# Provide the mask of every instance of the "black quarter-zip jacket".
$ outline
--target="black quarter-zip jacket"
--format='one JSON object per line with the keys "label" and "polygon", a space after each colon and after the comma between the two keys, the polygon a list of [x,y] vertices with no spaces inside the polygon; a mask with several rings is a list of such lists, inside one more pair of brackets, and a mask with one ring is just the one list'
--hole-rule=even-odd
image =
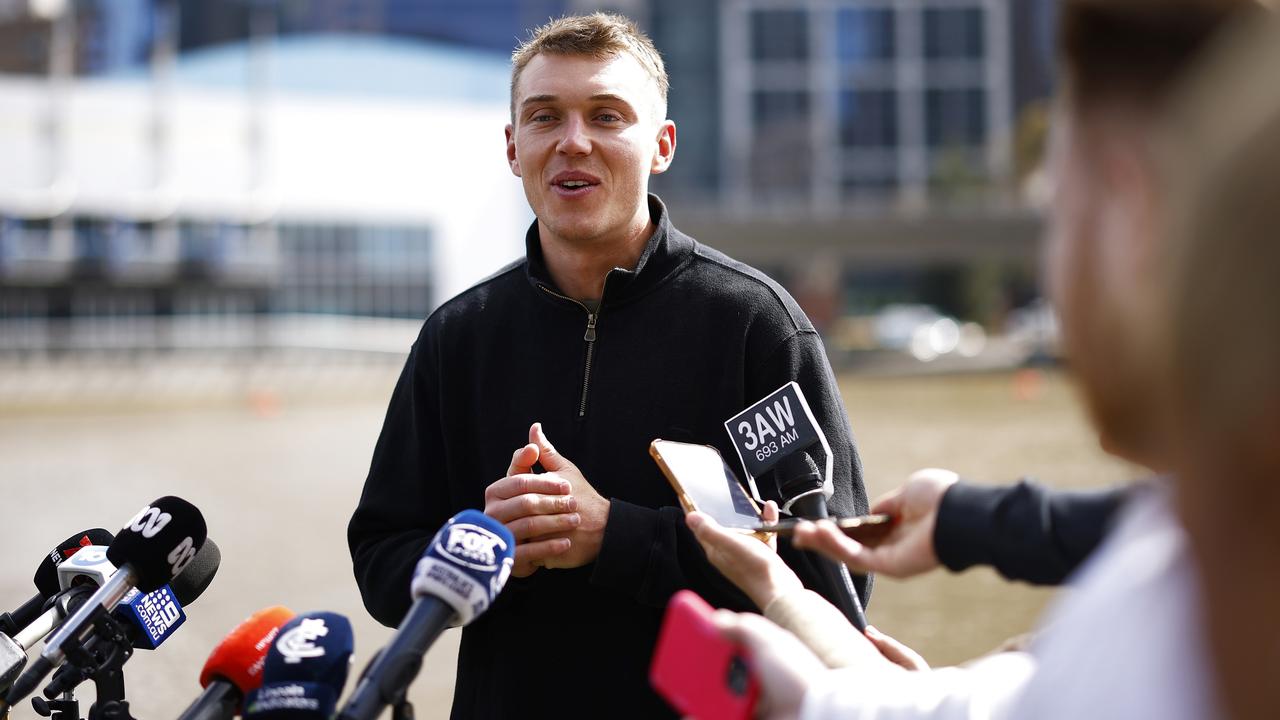
{"label": "black quarter-zip jacket", "polygon": [[[513,452],[527,442],[529,425],[540,420],[549,439],[612,504],[602,546],[596,562],[571,570],[540,569],[527,578],[512,578],[487,612],[463,629],[453,708],[453,718],[670,717],[673,711],[648,687],[647,671],[666,602],[677,589],[690,587],[716,606],[753,611],[752,604],[711,566],[684,522],[676,495],[647,452],[655,437],[714,445],[743,475],[723,422],[790,380],[798,381],[835,455],[830,512],[842,516],[866,512],[867,502],[849,422],[819,336],[787,291],[763,274],[674,230],[662,202],[650,195],[650,214],[657,227],[635,269],[610,271],[597,312],[559,293],[543,262],[536,221],[527,233],[527,256],[443,304],[427,319],[395,387],[361,498],[347,530],[356,578],[368,611],[384,625],[396,626],[408,610],[411,571],[432,536],[454,513],[466,508],[484,509],[484,488],[504,475]],[[780,552],[808,586],[831,598],[832,593],[808,558],[783,542]],[[771,477],[756,479],[765,497],[778,495]],[[866,579],[854,578],[865,602]]]}

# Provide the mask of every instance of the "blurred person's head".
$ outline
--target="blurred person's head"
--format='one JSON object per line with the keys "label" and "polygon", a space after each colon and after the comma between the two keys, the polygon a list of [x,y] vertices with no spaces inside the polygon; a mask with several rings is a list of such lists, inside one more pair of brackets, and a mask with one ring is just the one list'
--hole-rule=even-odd
{"label": "blurred person's head", "polygon": [[1170,210],[1169,363],[1167,390],[1173,401],[1179,509],[1201,572],[1210,641],[1222,700],[1234,718],[1274,718],[1280,711],[1280,494],[1280,268],[1280,86],[1273,74],[1280,66],[1280,20],[1232,33],[1213,63],[1197,73],[1168,129],[1166,175],[1172,184]]}
{"label": "blurred person's head", "polygon": [[1160,397],[1150,371],[1156,359],[1152,317],[1158,300],[1159,258],[1162,251],[1161,199],[1149,141],[1175,87],[1229,17],[1256,4],[1247,0],[1063,0],[1060,22],[1061,76],[1063,88],[1054,118],[1048,163],[1055,195],[1050,209],[1046,259],[1049,289],[1059,313],[1068,362],[1078,377],[1088,411],[1108,452],[1151,467],[1163,468],[1166,464],[1157,427]]}
{"label": "blurred person's head", "polygon": [[676,140],[674,123],[666,119],[667,77],[662,59],[650,39],[629,20],[621,16],[599,13],[558,19],[538,29],[514,52],[511,88],[511,122],[506,131],[508,160],[513,173],[521,178],[527,198],[539,222],[540,233],[577,247],[609,244],[645,233],[650,221],[647,199],[649,175],[664,172],[672,160]]}

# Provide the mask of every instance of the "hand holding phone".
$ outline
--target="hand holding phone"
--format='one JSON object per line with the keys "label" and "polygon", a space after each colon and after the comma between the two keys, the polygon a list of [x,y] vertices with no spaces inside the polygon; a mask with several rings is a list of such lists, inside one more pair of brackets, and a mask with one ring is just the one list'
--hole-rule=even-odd
{"label": "hand holding phone", "polygon": [[752,670],[748,653],[744,647],[725,639],[711,621],[713,609],[693,591],[682,590],[674,594],[668,605],[650,669],[650,681],[654,688],[682,715],[700,720],[745,720],[752,716],[759,693],[759,684]]}
{"label": "hand holding phone", "polygon": [[[696,510],[706,513],[726,528],[755,534],[763,540],[768,533],[790,535],[801,520],[787,519],[774,524],[765,524],[761,519],[759,507],[743,488],[732,468],[724,461],[718,450],[711,446],[656,439],[650,444],[650,452],[675,490],[686,512]],[[873,545],[887,535],[893,524],[892,516],[882,514],[847,518],[831,518],[846,536],[865,544]]]}

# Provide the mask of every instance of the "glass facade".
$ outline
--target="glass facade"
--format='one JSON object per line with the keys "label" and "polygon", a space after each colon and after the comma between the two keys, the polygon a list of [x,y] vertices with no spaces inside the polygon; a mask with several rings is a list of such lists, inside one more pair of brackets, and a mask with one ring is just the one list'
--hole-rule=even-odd
{"label": "glass facade", "polygon": [[960,174],[968,180],[994,181],[1006,172],[999,144],[1008,127],[1010,87],[1003,47],[1007,44],[1007,3],[996,0],[794,0],[743,0],[731,4],[740,15],[727,14],[729,27],[722,31],[724,83],[728,88],[724,152],[728,155],[745,148],[751,159],[742,173],[728,178],[727,194],[743,207],[795,202],[798,195],[808,196],[811,205],[835,210],[864,199],[879,203],[912,196],[927,199],[934,188]]}
{"label": "glass facade", "polygon": [[[176,252],[165,273],[148,272],[145,282],[137,282],[138,267],[160,259],[157,225],[97,216],[79,216],[71,220],[71,257],[58,259],[53,243],[54,231],[48,221],[6,219],[0,222],[0,270],[20,274],[34,262],[64,266],[60,276],[69,292],[79,280],[96,279],[106,284],[93,292],[74,292],[67,308],[74,316],[103,316],[144,314],[207,315],[266,312],[334,314],[410,318],[424,318],[436,303],[432,275],[436,264],[430,227],[401,225],[309,224],[251,225],[184,218],[176,223]],[[48,303],[32,305],[36,298],[56,296],[0,283],[0,320],[49,311]]]}

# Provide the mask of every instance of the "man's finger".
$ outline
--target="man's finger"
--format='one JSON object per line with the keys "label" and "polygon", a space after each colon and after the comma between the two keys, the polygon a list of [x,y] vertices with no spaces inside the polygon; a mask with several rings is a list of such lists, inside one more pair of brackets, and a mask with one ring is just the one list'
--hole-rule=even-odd
{"label": "man's finger", "polygon": [[578,513],[560,513],[548,515],[532,515],[518,518],[505,523],[518,543],[531,539],[536,539],[545,535],[551,535],[571,531],[580,525],[582,519]]}
{"label": "man's finger", "polygon": [[540,456],[539,460],[544,468],[549,472],[555,472],[562,469],[573,468],[573,464],[558,453],[547,437],[540,423],[534,423],[530,430],[530,443],[536,446]]}
{"label": "man's finger", "polygon": [[571,546],[571,541],[567,538],[553,538],[547,540],[535,541],[517,544],[515,555],[515,563],[537,566],[548,559],[567,552]]}
{"label": "man's finger", "polygon": [[485,495],[486,503],[494,501],[503,500],[530,493],[546,495],[567,495],[571,489],[570,483],[562,479],[541,474],[518,474],[502,478],[492,483],[486,488]]}
{"label": "man's finger", "polygon": [[577,508],[577,500],[571,495],[546,495],[534,493],[525,493],[509,499],[496,500],[486,503],[484,513],[505,524],[522,517],[545,515],[551,515],[574,512]]}
{"label": "man's finger", "polygon": [[538,462],[538,447],[533,444],[527,444],[514,452],[510,465],[505,474],[511,476],[525,474],[529,474],[533,472],[533,465]]}

